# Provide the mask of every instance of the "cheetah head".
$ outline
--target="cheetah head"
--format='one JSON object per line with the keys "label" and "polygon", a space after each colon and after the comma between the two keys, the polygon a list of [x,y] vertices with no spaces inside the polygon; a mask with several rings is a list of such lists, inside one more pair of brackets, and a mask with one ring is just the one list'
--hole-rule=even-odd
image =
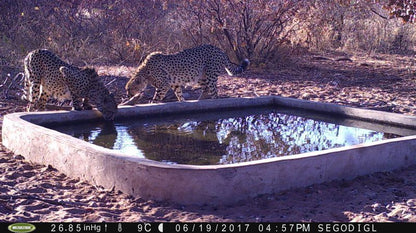
{"label": "cheetah head", "polygon": [[[113,94],[109,92],[102,82],[101,82],[97,73],[94,68],[71,68],[63,66],[58,69],[66,79],[68,83],[75,82],[78,80],[82,80],[85,84],[85,88],[88,88],[87,93],[84,92],[84,98],[89,98],[93,104],[95,104],[97,108],[102,114],[105,120],[113,120],[118,110],[116,101]],[[80,90],[81,94],[84,91]]]}
{"label": "cheetah head", "polygon": [[129,80],[125,87],[127,94],[129,98],[136,97],[142,94],[142,93],[147,86],[148,82],[148,76],[149,76],[148,72],[144,71],[145,70],[140,70]]}
{"label": "cheetah head", "polygon": [[97,109],[103,114],[103,118],[106,120],[114,120],[115,117],[117,113],[117,102],[115,101],[114,94],[107,91],[107,89],[104,89],[104,92],[98,104],[97,102]]}

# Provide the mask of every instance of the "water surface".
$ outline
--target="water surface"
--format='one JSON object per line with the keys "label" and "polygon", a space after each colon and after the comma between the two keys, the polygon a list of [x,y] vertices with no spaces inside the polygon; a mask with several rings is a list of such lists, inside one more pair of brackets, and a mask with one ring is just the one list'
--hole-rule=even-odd
{"label": "water surface", "polygon": [[206,165],[211,164],[229,164],[290,155],[308,152],[378,141],[399,136],[395,134],[382,132],[375,130],[353,127],[348,120],[283,109],[257,108],[243,111],[225,111],[213,113],[195,114],[189,114],[181,116],[150,117],[118,121],[111,123],[86,123],[63,126],[53,126],[54,129],[94,144],[132,155],[168,163]]}

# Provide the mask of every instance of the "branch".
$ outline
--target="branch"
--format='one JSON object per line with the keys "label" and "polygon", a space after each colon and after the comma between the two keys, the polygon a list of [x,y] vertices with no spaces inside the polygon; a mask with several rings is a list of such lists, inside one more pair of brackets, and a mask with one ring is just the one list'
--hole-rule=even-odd
{"label": "branch", "polygon": [[214,12],[216,17],[215,18],[221,27],[224,34],[227,39],[230,46],[233,50],[234,52],[234,45],[232,36],[228,30],[226,25],[226,16],[223,17],[225,17],[224,20],[221,16],[221,7],[222,7],[219,2],[215,1],[211,5],[211,11]]}
{"label": "branch", "polygon": [[382,18],[388,20],[386,19],[390,19],[387,17],[382,15],[374,9],[372,8],[370,8],[371,11],[378,16]]}

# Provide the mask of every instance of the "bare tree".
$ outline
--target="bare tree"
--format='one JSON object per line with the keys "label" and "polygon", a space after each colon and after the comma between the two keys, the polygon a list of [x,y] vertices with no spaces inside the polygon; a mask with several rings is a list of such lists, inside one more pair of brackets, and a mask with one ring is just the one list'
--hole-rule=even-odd
{"label": "bare tree", "polygon": [[235,57],[239,59],[247,57],[255,62],[266,60],[274,56],[280,45],[286,42],[288,36],[291,31],[290,26],[294,17],[304,2],[295,0],[250,0],[246,1],[232,0],[228,1],[220,0],[196,0],[192,1],[183,1],[178,8],[183,24],[180,24],[187,36],[193,40],[195,44],[206,43],[213,43],[232,53]]}

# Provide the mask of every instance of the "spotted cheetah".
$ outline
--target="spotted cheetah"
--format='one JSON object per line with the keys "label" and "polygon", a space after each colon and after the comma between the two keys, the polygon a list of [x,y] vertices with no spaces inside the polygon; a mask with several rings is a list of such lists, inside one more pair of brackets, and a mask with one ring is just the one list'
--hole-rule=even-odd
{"label": "spotted cheetah", "polygon": [[249,59],[244,59],[240,65],[233,64],[225,53],[215,46],[209,45],[203,45],[193,48],[187,49],[175,54],[167,55],[157,52],[149,54],[138,68],[136,73],[130,79],[126,85],[126,90],[129,97],[135,97],[140,95],[149,83],[157,88],[152,101],[161,101],[165,96],[168,90],[172,88],[176,96],[179,101],[185,101],[182,92],[182,86],[186,86],[199,84],[203,90],[199,98],[199,100],[211,95],[211,98],[217,98],[217,79],[219,75],[227,73],[231,76],[245,71],[249,63]]}
{"label": "spotted cheetah", "polygon": [[74,110],[90,110],[93,106],[88,102],[95,104],[98,110],[103,114],[103,118],[107,120],[113,120],[117,112],[117,104],[113,95],[109,92],[101,81],[95,70],[91,68],[79,68],[66,63],[50,51],[46,50],[34,50],[28,54],[24,60],[25,78],[25,85],[26,99],[30,102],[28,106],[28,111],[39,110],[44,110],[47,101],[51,98],[55,98],[60,101],[67,100],[72,100],[72,105]]}

